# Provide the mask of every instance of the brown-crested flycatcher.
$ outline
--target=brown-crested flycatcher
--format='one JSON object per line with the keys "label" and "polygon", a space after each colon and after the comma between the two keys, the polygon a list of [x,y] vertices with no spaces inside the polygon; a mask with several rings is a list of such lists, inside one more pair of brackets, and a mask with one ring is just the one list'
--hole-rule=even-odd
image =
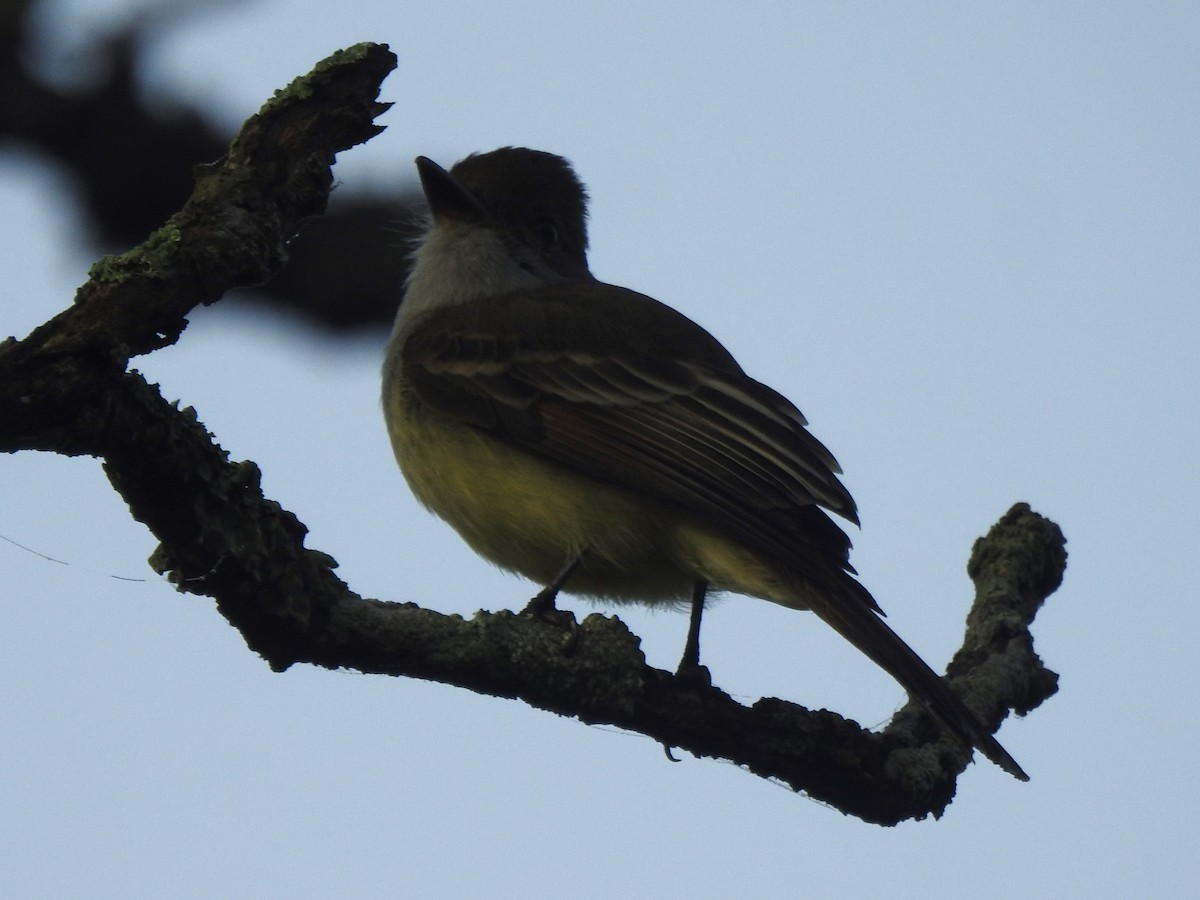
{"label": "brown-crested flycatcher", "polygon": [[546,614],[559,590],[609,601],[673,605],[691,601],[694,616],[681,668],[697,667],[699,622],[707,589],[742,593],[798,609],[810,609],[900,682],[957,738],[1022,780],[1026,774],[939,676],[883,622],[876,600],[852,575],[848,538],[821,508],[858,523],[855,503],[836,475],[841,470],[830,452],[806,430],[806,419],[786,398],[748,376],[719,342],[687,317],[646,296],[595,280],[586,262],[586,193],[570,165],[559,156],[527,149],[507,148],[467,157],[448,172],[423,156],[416,163],[433,218],[416,255],[384,364],[382,403],[398,465],[419,501],[449,523],[484,558],[546,586],[530,606]]}

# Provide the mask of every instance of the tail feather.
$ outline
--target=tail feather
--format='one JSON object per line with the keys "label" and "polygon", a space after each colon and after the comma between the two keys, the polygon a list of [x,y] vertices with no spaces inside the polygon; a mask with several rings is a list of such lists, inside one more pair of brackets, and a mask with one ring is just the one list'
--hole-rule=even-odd
{"label": "tail feather", "polygon": [[[997,765],[1021,781],[1029,781],[1028,776],[1016,761],[984,727],[942,677],[927,665],[874,611],[875,602],[861,585],[847,576],[844,583],[848,593],[853,590],[849,597],[831,597],[826,602],[814,603],[810,598],[809,605],[818,616],[891,675],[953,735],[968,748],[976,748]],[[859,592],[868,598],[865,603]]]}

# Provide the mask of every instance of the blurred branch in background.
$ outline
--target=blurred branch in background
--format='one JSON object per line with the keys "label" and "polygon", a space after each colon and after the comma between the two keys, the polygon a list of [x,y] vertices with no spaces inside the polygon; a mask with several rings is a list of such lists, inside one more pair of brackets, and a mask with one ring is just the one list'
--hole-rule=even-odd
{"label": "blurred branch in background", "polygon": [[[201,112],[178,101],[148,103],[139,85],[139,68],[147,46],[166,29],[217,8],[220,4],[162,3],[149,5],[115,32],[97,36],[87,51],[89,75],[78,84],[66,85],[39,72],[34,24],[40,0],[10,0],[0,5],[0,143],[52,160],[78,187],[77,203],[99,252],[121,251],[140,243],[183,205],[193,189],[193,168],[219,160],[233,137]],[[288,264],[265,286],[235,294],[239,302],[262,303],[296,314],[329,331],[388,328],[393,317],[408,264],[403,249],[415,230],[415,212],[425,207],[415,183],[410,190],[372,195],[360,189],[335,191],[324,216],[307,223],[290,244]]]}

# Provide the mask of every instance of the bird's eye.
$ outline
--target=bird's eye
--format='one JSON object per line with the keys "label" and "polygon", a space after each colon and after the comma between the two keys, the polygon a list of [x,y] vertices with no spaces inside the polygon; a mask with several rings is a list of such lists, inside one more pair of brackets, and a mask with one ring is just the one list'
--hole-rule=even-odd
{"label": "bird's eye", "polygon": [[561,233],[559,228],[554,221],[547,219],[543,219],[534,224],[532,229],[534,237],[546,247],[554,248],[558,247],[561,241]]}

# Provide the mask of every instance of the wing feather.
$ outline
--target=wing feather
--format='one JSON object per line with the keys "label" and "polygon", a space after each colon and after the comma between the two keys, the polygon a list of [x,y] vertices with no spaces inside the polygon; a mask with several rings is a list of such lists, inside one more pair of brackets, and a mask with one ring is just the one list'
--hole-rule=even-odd
{"label": "wing feather", "polygon": [[636,350],[608,353],[556,345],[553,333],[488,334],[475,324],[458,332],[441,327],[413,335],[405,356],[407,381],[418,398],[432,409],[478,427],[589,476],[713,518],[750,545],[765,549],[819,583],[827,580],[828,565],[852,572],[848,562],[849,540],[817,507],[823,507],[857,522],[854,502],[836,475],[841,470],[828,450],[807,431],[805,417],[788,401],[713,352],[704,360],[681,360]]}

